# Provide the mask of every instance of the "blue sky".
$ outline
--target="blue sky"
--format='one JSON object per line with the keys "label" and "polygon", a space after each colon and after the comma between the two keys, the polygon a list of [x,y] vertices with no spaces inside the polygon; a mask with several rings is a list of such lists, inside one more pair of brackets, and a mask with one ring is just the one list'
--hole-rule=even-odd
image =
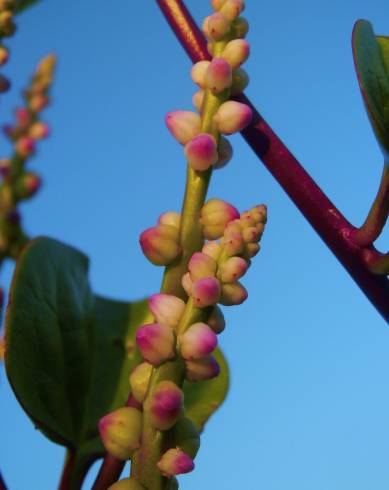
{"label": "blue sky", "polygon": [[[254,488],[270,490],[387,490],[389,483],[388,461],[389,453],[389,329],[239,135],[231,138],[236,153],[231,165],[214,174],[209,196],[224,198],[243,210],[264,201],[269,206],[269,220],[262,247],[244,281],[250,295],[244,306],[225,309],[228,326],[220,339],[233,373],[228,400],[206,427],[195,472],[180,479],[184,490]],[[163,120],[166,111],[191,108],[191,96],[195,89],[189,77],[190,63],[171,33],[154,2],[46,0],[18,18],[18,33],[9,43],[13,56],[4,71],[13,80],[13,90],[1,100],[1,122],[9,122],[12,111],[20,102],[19,93],[41,56],[54,51],[59,59],[52,105],[45,115],[54,132],[30,165],[43,176],[45,185],[37,198],[23,206],[24,223],[31,236],[46,234],[80,248],[91,257],[91,281],[96,292],[121,299],[142,297],[158,291],[162,271],[142,259],[137,236],[165,210],[180,210],[185,172],[182,150],[167,132]],[[353,23],[360,18],[371,20],[377,33],[389,36],[389,4],[383,0],[361,1],[247,0],[246,15],[250,22],[251,57],[246,66],[252,80],[246,94],[332,200],[355,225],[363,221],[377,187],[383,160],[365,114],[354,72],[350,42]],[[64,450],[46,441],[24,415],[11,394],[3,371],[0,367],[1,419],[0,467],[11,490],[55,488]],[[206,0],[189,0],[187,4],[199,22],[211,10]],[[7,284],[12,268],[2,271],[2,283]],[[385,250],[389,235],[386,231],[378,243]],[[9,152],[7,143],[1,138],[0,151]],[[84,488],[90,488],[91,476]]]}

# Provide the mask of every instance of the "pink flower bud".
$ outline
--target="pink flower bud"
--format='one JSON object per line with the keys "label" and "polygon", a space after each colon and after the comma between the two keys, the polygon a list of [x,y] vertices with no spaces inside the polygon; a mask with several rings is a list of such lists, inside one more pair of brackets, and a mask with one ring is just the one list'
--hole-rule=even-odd
{"label": "pink flower bud", "polygon": [[232,69],[236,69],[240,67],[248,58],[250,53],[250,45],[246,40],[242,39],[235,39],[229,42],[228,42],[222,53],[221,57],[227,61],[231,65]]}
{"label": "pink flower bud", "polygon": [[217,12],[205,18],[203,25],[203,31],[205,35],[209,40],[216,41],[220,40],[230,32],[231,25],[227,18],[220,12]]}
{"label": "pink flower bud", "polygon": [[218,242],[214,241],[207,241],[209,242],[205,243],[202,249],[202,252],[207,255],[213,259],[217,262],[219,258],[222,251],[222,247],[221,246]]}
{"label": "pink flower bud", "polygon": [[109,485],[108,490],[146,490],[138,481],[132,478],[126,478],[116,482],[110,486]]}
{"label": "pink flower bud", "polygon": [[233,28],[233,37],[236,38],[244,38],[247,34],[249,30],[249,25],[246,19],[242,17],[239,17],[234,20],[232,30]]}
{"label": "pink flower bud", "polygon": [[177,141],[184,145],[200,132],[201,124],[201,119],[199,115],[194,112],[188,111],[176,111],[174,112],[169,112],[165,118],[165,122],[169,130]]}
{"label": "pink flower bud", "polygon": [[242,303],[247,299],[248,295],[247,290],[238,282],[233,282],[235,283],[223,284],[222,288],[222,292],[220,301],[223,305],[227,306],[238,305]]}
{"label": "pink flower bud", "polygon": [[29,110],[25,108],[19,108],[15,110],[15,115],[18,126],[22,128],[26,128],[31,122],[31,114]]}
{"label": "pink flower bud", "polygon": [[213,305],[217,303],[219,299],[220,295],[220,282],[215,278],[211,277],[209,278],[199,279],[193,283],[191,292],[191,296],[196,307],[201,308]]}
{"label": "pink flower bud", "polygon": [[203,233],[204,237],[210,240],[213,240],[221,237],[227,224],[233,220],[239,218],[239,213],[235,207],[220,199],[210,199],[203,207],[201,211],[200,223],[203,225]]}
{"label": "pink flower bud", "polygon": [[245,243],[241,233],[229,233],[227,237],[223,237],[221,244],[226,254],[230,257],[243,254],[245,250]]}
{"label": "pink flower bud", "polygon": [[212,8],[216,11],[220,10],[224,4],[225,4],[226,0],[211,0],[211,4]]}
{"label": "pink flower bud", "polygon": [[35,141],[31,138],[27,136],[26,136],[19,138],[16,142],[15,146],[15,150],[18,155],[23,158],[27,158],[32,155],[35,151]]}
{"label": "pink flower bud", "polygon": [[250,258],[254,257],[260,250],[260,245],[257,243],[248,243],[246,247],[248,256]]}
{"label": "pink flower bud", "polygon": [[166,477],[171,477],[175,475],[189,473],[194,469],[194,463],[192,459],[184,452],[179,449],[175,448],[176,449],[170,449],[164,453],[157,465],[162,474]]}
{"label": "pink flower bud", "polygon": [[190,277],[190,273],[189,272],[185,274],[184,274],[181,281],[182,286],[187,294],[189,296],[190,296],[192,291],[193,285],[193,283]]}
{"label": "pink flower bud", "polygon": [[183,407],[183,392],[178,388],[176,384],[171,381],[163,381],[159,382],[145,408],[145,409],[149,411],[152,425],[159,430],[169,430],[175,424],[182,413]]}
{"label": "pink flower bud", "polygon": [[258,242],[259,238],[260,240],[261,235],[260,231],[255,227],[245,227],[242,231],[242,236],[245,242],[248,243],[253,243]]}
{"label": "pink flower bud", "polygon": [[143,252],[150,262],[151,262],[155,265],[166,265],[173,261],[179,254],[181,250],[178,240],[179,240],[179,232],[177,228],[167,225],[158,225],[158,226],[147,229],[140,235],[140,244]]}
{"label": "pink flower bud", "polygon": [[250,210],[250,213],[252,217],[255,221],[257,223],[266,223],[267,219],[267,207],[264,205],[259,205],[257,206],[256,206]]}
{"label": "pink flower bud", "polygon": [[210,61],[204,60],[198,62],[194,64],[191,70],[191,75],[192,81],[200,87],[200,88],[204,89],[206,88],[205,81],[205,74],[210,64]]}
{"label": "pink flower bud", "polygon": [[192,256],[188,264],[188,268],[190,275],[192,281],[205,278],[214,277],[217,269],[217,264],[215,260],[209,256],[204,253],[200,252],[195,252]]}
{"label": "pink flower bud", "polygon": [[218,157],[217,151],[217,147],[215,139],[212,135],[205,133],[201,133],[196,136],[185,145],[185,155],[191,168],[197,171],[204,171],[206,170],[217,161]]}
{"label": "pink flower bud", "polygon": [[149,383],[150,379],[152,373],[153,365],[147,362],[143,362],[134,368],[129,378],[129,382],[131,387],[131,392],[134,397],[139,403],[143,403],[146,396]]}
{"label": "pink flower bud", "polygon": [[214,118],[214,120],[217,125],[219,131],[224,134],[232,134],[241,131],[249,125],[252,119],[252,111],[250,107],[244,104],[234,101],[227,101],[220,106]]}
{"label": "pink flower bud", "polygon": [[205,81],[206,87],[210,89],[213,94],[217,94],[223,91],[228,88],[232,85],[232,69],[230,64],[222,58],[213,58],[205,74]]}
{"label": "pink flower bud", "polygon": [[233,153],[233,149],[230,143],[227,139],[222,136],[221,136],[219,140],[218,151],[218,161],[213,165],[214,169],[218,169],[222,168],[228,164],[232,157]]}
{"label": "pink flower bud", "polygon": [[149,308],[157,323],[161,323],[172,328],[176,328],[182,316],[186,306],[183,300],[173,295],[159,293],[151,296],[148,300]]}
{"label": "pink flower bud", "polygon": [[235,282],[241,278],[246,272],[248,268],[248,264],[243,258],[239,257],[231,257],[228,259],[219,266],[218,276],[223,283],[230,283]]}
{"label": "pink flower bud", "polygon": [[231,95],[237,95],[243,92],[246,87],[248,86],[249,82],[249,77],[246,71],[240,68],[233,71],[233,77],[231,89]]}
{"label": "pink flower bud", "polygon": [[49,101],[48,97],[42,94],[39,93],[34,95],[29,99],[29,105],[30,109],[34,112],[39,112],[41,111],[48,105]]}
{"label": "pink flower bud", "polygon": [[190,361],[186,361],[186,379],[193,382],[196,381],[203,381],[207,380],[212,379],[218,376],[220,372],[220,367],[215,358],[210,355],[199,359]]}
{"label": "pink flower bud", "polygon": [[0,46],[0,65],[3,65],[8,61],[9,57],[9,51],[4,46]]}
{"label": "pink flower bud", "polygon": [[232,21],[239,17],[240,13],[244,10],[245,5],[243,0],[227,0],[223,5],[220,11],[229,21]]}
{"label": "pink flower bud", "polygon": [[193,95],[192,100],[193,106],[198,110],[196,111],[201,112],[203,102],[204,98],[204,92],[205,91],[202,90],[198,91]]}
{"label": "pink flower bud", "polygon": [[169,211],[160,215],[158,220],[158,224],[161,225],[167,225],[172,226],[178,229],[180,227],[181,215],[178,213],[173,211]]}
{"label": "pink flower bud", "polygon": [[174,349],[175,339],[173,330],[167,325],[156,323],[141,326],[137,331],[136,336],[136,341],[139,348],[144,359],[153,365],[157,366],[174,357]]}
{"label": "pink flower bud", "polygon": [[134,451],[139,447],[142,428],[142,413],[137,409],[130,407],[123,407],[114,411],[100,419],[99,424],[99,428],[100,436],[104,446],[108,453],[123,461],[130,459]]}
{"label": "pink flower bud", "polygon": [[208,319],[207,323],[212,330],[213,330],[215,334],[220,334],[225,328],[225,321],[223,313],[219,306],[216,305],[213,310],[209,318]]}
{"label": "pink flower bud", "polygon": [[50,131],[48,125],[42,122],[38,121],[31,125],[28,133],[30,137],[36,140],[40,140],[45,138],[49,135]]}
{"label": "pink flower bud", "polygon": [[217,339],[216,335],[213,331],[207,324],[199,322],[190,326],[186,332],[179,337],[179,344],[182,357],[187,360],[192,360],[201,358],[211,353],[217,347]]}

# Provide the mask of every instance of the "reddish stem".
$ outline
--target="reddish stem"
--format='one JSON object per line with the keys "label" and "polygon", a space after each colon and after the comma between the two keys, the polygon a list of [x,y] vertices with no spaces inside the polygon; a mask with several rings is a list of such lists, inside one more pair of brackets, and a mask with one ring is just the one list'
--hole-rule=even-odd
{"label": "reddish stem", "polygon": [[71,473],[72,473],[73,466],[75,459],[75,453],[67,450],[66,457],[63,469],[60,482],[58,488],[58,490],[69,490],[70,486]]}
{"label": "reddish stem", "polygon": [[[236,100],[249,104],[254,113],[253,123],[241,133],[244,138],[283,188],[311,225],[349,273],[374,306],[388,322],[389,320],[389,281],[387,277],[377,276],[368,270],[364,261],[364,256],[367,250],[371,256],[377,255],[377,251],[372,247],[364,248],[356,244],[350,237],[356,230],[336,208],[266,122],[243,93]],[[193,62],[210,58],[206,48],[206,42],[191,15],[181,0],[158,0],[156,1],[177,37]]]}
{"label": "reddish stem", "polygon": [[7,490],[7,488],[0,471],[0,490]]}

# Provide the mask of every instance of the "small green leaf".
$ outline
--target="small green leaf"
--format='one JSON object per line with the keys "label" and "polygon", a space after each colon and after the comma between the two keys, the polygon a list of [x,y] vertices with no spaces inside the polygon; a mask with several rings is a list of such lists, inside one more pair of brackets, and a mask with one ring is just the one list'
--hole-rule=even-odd
{"label": "small green leaf", "polygon": [[383,152],[386,164],[389,164],[389,42],[387,37],[379,36],[375,36],[371,24],[364,20],[358,20],[354,27],[352,39],[353,51],[354,59],[358,80],[368,115],[381,148]]}
{"label": "small green leaf", "polygon": [[18,13],[20,13],[30,7],[31,7],[40,2],[40,0],[16,0],[15,12]]}
{"label": "small green leaf", "polygon": [[135,333],[138,326],[146,321],[149,314],[146,301],[142,301],[131,304],[94,296],[90,289],[88,279],[88,259],[78,251],[59,242],[46,238],[38,238],[29,243],[21,255],[13,278],[6,320],[6,352],[5,361],[8,378],[17,398],[36,426],[52,440],[65,446],[77,456],[71,488],[76,488],[86,467],[104,452],[98,435],[97,422],[103,415],[125,404],[129,391],[128,374],[141,358],[135,346]]}
{"label": "small green leaf", "polygon": [[203,430],[205,424],[212,414],[216,411],[226,398],[229,386],[229,372],[227,363],[219,347],[215,352],[214,355],[220,366],[220,372],[219,376],[211,380],[194,382],[185,382],[184,387],[184,395],[186,414],[194,423],[199,431]]}

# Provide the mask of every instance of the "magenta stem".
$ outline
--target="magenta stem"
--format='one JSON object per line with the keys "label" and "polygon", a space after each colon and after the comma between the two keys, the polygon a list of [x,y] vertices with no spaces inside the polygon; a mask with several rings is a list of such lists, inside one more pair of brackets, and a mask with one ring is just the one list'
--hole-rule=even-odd
{"label": "magenta stem", "polygon": [[[373,258],[379,254],[372,246],[362,247],[353,241],[352,236],[355,232],[356,228],[349,223],[342,214],[327,197],[262,117],[246,97],[243,94],[235,99],[247,103],[253,109],[254,115],[252,124],[241,133],[256,154],[272,174],[315,230],[338,259],[385,320],[389,322],[389,281],[387,277],[376,275],[368,270],[365,260],[366,252]],[[206,42],[203,36],[182,0],[157,0],[157,3],[178,39],[193,62],[210,58],[206,48]]]}
{"label": "magenta stem", "polygon": [[0,490],[7,490],[7,487],[3,479],[1,472],[0,473]]}

